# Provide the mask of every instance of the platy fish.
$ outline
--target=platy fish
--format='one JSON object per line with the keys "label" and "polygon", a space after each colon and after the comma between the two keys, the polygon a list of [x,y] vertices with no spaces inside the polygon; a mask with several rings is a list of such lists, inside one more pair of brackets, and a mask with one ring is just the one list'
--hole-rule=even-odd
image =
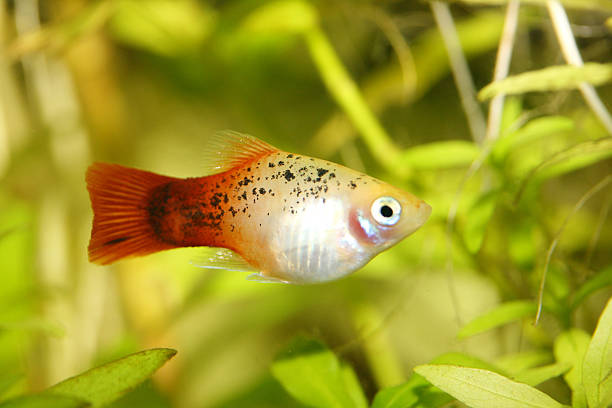
{"label": "platy fish", "polygon": [[360,268],[377,254],[395,244],[418,229],[430,215],[431,207],[413,195],[381,181],[340,165],[323,160],[280,150],[252,136],[231,132],[216,134],[207,147],[207,176],[181,179],[113,164],[95,163],[87,170],[86,179],[94,215],[89,251],[89,261],[99,264],[109,264],[127,257],[144,255],[171,248],[201,246],[219,248],[200,266],[235,270],[252,271],[251,279],[301,284],[325,282],[340,278]]}

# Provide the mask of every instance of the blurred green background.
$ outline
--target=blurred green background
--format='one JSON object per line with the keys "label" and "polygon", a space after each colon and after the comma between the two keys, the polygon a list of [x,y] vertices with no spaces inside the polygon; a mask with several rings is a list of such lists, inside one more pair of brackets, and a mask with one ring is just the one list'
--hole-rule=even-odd
{"label": "blurred green background", "polygon": [[[459,351],[497,362],[517,353],[537,353],[544,364],[556,335],[573,326],[591,332],[611,291],[612,229],[609,212],[612,201],[610,136],[575,89],[524,93],[506,98],[499,134],[489,144],[473,138],[460,101],[442,38],[428,2],[347,0],[269,3],[259,0],[204,1],[192,0],[0,0],[0,382],[10,384],[3,397],[41,389],[98,364],[149,347],[173,347],[180,353],[149,382],[114,405],[124,407],[299,407],[269,373],[270,362],[297,334],[321,339],[341,358],[352,365],[369,399],[380,389],[406,380],[414,367],[448,351]],[[173,250],[101,268],[86,261],[92,215],[84,181],[85,168],[94,161],[109,161],[175,176],[201,176],[201,155],[210,135],[224,128],[252,134],[283,149],[336,161],[411,191],[433,205],[433,216],[422,229],[351,276],[326,285],[292,286],[247,282],[243,273],[199,269],[190,264],[200,249]],[[504,6],[473,5],[468,2],[451,5],[457,34],[478,90],[491,82],[504,19]],[[533,4],[521,7],[510,75],[565,63],[544,6]],[[584,60],[609,64],[612,53],[612,35],[606,20],[612,13],[609,3],[593,1],[568,11]],[[501,328],[458,340],[457,331],[473,318],[505,301],[522,300],[536,304],[543,270],[548,270],[542,321],[534,327],[532,313]],[[569,393],[560,379],[543,384],[558,400],[567,402]],[[577,290],[594,276],[603,281],[577,301]],[[612,109],[612,85],[597,88],[603,103]],[[546,253],[558,237],[558,243],[548,266]],[[487,102],[478,104],[485,118]]]}

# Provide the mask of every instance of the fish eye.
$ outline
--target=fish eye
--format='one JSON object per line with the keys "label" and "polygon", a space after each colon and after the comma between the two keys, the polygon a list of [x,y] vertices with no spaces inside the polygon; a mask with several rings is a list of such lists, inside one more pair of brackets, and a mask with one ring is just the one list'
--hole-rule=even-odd
{"label": "fish eye", "polygon": [[383,196],[374,201],[371,207],[371,213],[375,221],[381,225],[390,226],[395,225],[399,221],[401,212],[401,206],[399,202],[392,197],[387,196]]}

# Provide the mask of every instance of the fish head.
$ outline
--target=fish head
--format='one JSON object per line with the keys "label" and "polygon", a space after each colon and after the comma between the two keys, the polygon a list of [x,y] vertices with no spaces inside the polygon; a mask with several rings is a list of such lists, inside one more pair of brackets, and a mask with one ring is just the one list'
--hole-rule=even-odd
{"label": "fish head", "polygon": [[394,245],[414,232],[428,220],[432,208],[426,203],[412,194],[383,182],[373,179],[373,183],[368,183],[368,188],[354,190],[350,198],[351,206],[348,216],[349,230],[353,237],[357,240],[364,250],[372,256]]}

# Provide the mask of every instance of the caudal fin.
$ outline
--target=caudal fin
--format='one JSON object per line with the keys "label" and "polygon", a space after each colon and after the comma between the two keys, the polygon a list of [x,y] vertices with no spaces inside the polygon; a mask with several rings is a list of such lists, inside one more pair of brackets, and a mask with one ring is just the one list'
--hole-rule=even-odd
{"label": "caudal fin", "polygon": [[89,192],[94,215],[92,230],[88,251],[90,261],[99,264],[109,264],[126,257],[144,255],[175,247],[170,244],[165,243],[158,238],[150,222],[149,205],[152,190],[161,185],[178,180],[173,178],[114,164],[100,163],[95,163],[88,168],[86,175],[87,188]]}

